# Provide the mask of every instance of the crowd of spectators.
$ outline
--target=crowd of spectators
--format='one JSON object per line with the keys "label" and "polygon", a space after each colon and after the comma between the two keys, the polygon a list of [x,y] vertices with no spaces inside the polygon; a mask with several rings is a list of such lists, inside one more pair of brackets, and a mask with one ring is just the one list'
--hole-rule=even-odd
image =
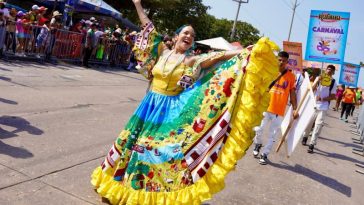
{"label": "crowd of spectators", "polygon": [[5,52],[21,56],[25,56],[31,53],[39,57],[39,54],[44,54],[51,53],[57,39],[56,31],[61,30],[64,32],[82,34],[82,40],[79,45],[82,52],[83,65],[87,67],[89,59],[93,58],[101,60],[106,58],[110,58],[110,45],[123,45],[121,46],[113,46],[118,50],[122,49],[125,54],[130,53],[131,47],[129,39],[136,33],[131,31],[127,28],[122,29],[118,24],[112,27],[105,25],[104,20],[93,17],[86,19],[78,19],[71,27],[66,27],[63,23],[63,14],[56,10],[54,11],[42,6],[33,5],[28,12],[18,11],[14,8],[9,9],[4,6],[7,4],[0,0],[0,56]]}

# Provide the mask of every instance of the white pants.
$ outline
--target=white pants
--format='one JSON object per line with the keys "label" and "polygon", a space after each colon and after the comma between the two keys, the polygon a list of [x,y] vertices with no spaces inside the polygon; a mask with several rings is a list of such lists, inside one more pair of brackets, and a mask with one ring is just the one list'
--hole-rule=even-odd
{"label": "white pants", "polygon": [[317,110],[306,130],[304,133],[304,137],[308,137],[308,133],[309,134],[313,124],[315,121],[315,125],[313,129],[311,139],[310,144],[315,145],[316,145],[318,136],[319,136],[322,128],[323,127],[324,119],[325,118],[327,114],[327,110]]}
{"label": "white pants", "polygon": [[263,115],[264,117],[259,127],[255,127],[254,129],[256,132],[255,138],[254,139],[254,143],[257,144],[263,144],[263,138],[262,140],[264,130],[267,125],[268,127],[269,123],[271,123],[269,129],[268,141],[264,147],[262,153],[267,155],[269,154],[278,135],[281,131],[281,126],[283,119],[283,117],[269,112],[264,112]]}

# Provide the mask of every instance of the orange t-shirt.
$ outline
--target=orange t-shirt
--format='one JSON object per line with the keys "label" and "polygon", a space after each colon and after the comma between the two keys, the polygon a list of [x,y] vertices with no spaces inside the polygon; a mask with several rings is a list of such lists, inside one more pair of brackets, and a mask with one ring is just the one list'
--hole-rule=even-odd
{"label": "orange t-shirt", "polygon": [[290,90],[295,88],[295,76],[292,72],[288,71],[280,78],[270,90],[270,96],[271,94],[270,103],[267,111],[277,115],[284,116],[285,111],[287,104],[288,98],[290,94]]}
{"label": "orange t-shirt", "polygon": [[342,100],[342,102],[347,103],[354,103],[354,99],[356,96],[355,92],[354,92],[350,89],[346,89],[344,92]]}

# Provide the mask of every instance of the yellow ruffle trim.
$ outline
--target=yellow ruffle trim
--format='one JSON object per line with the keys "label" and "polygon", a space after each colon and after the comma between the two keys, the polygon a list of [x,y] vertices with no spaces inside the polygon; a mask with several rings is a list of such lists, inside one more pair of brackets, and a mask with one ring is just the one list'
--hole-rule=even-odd
{"label": "yellow ruffle trim", "polygon": [[225,185],[224,180],[228,173],[235,168],[236,162],[244,156],[246,151],[252,143],[252,139],[254,135],[252,129],[259,124],[262,118],[262,114],[267,108],[269,101],[269,95],[267,91],[269,84],[278,76],[278,62],[272,50],[277,50],[278,46],[272,42],[267,38],[261,38],[253,48],[249,63],[246,69],[247,71],[242,82],[242,86],[237,99],[237,104],[234,110],[231,125],[232,129],[228,138],[219,155],[217,160],[208,171],[205,176],[189,187],[173,192],[146,192],[143,190],[135,190],[129,187],[124,186],[102,171],[101,167],[96,168],[92,174],[91,178],[91,183],[97,188],[97,192],[103,197],[108,199],[111,204],[128,205],[199,205],[204,201],[211,199],[212,195],[222,190]]}

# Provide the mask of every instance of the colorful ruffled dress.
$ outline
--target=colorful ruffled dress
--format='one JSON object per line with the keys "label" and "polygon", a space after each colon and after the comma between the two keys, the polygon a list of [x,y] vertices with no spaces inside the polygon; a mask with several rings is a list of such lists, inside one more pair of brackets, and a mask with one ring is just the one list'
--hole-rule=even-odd
{"label": "colorful ruffled dress", "polygon": [[136,59],[143,61],[143,66],[152,68],[153,79],[151,88],[121,133],[112,146],[102,164],[92,172],[91,182],[101,196],[108,199],[111,204],[141,204],[145,205],[164,204],[184,204],[188,205],[199,204],[203,201],[211,199],[212,195],[224,188],[224,178],[234,167],[238,159],[242,157],[251,144],[254,136],[252,128],[260,124],[262,113],[266,110],[269,101],[268,86],[278,75],[278,63],[273,51],[279,48],[266,38],[260,39],[251,51],[247,50],[213,68],[189,88],[185,90],[177,84],[183,75],[189,75],[197,79],[199,64],[207,59],[215,58],[222,53],[214,53],[202,56],[193,67],[189,67],[182,63],[170,71],[164,67],[169,65],[164,56],[160,56],[161,52],[161,38],[152,24],[147,24],[140,33],[134,49]]}

